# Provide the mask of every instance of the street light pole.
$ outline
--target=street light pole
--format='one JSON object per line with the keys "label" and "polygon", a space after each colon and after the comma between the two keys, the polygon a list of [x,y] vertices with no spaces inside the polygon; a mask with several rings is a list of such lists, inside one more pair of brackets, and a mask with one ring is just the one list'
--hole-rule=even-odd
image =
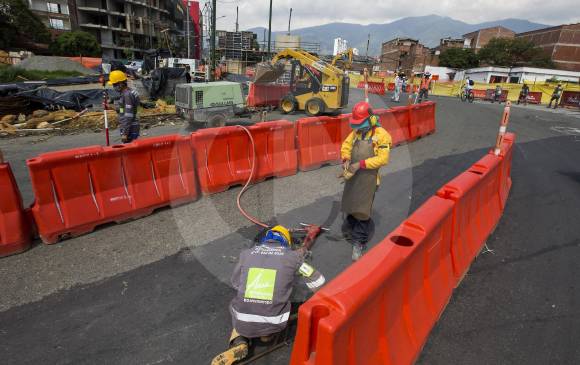
{"label": "street light pole", "polygon": [[191,50],[190,31],[190,20],[191,22],[190,16],[191,6],[191,2],[188,0],[187,3],[187,17],[186,15],[187,23],[186,31],[187,33],[187,58],[191,59]]}
{"label": "street light pole", "polygon": [[268,37],[268,57],[271,51],[271,32],[272,14],[272,0],[270,0],[269,11],[269,18]]}
{"label": "street light pole", "polygon": [[213,81],[215,80],[216,60],[216,51],[215,47],[216,39],[216,22],[217,4],[217,0],[212,0],[212,9],[211,32],[210,43],[211,55],[210,80]]}

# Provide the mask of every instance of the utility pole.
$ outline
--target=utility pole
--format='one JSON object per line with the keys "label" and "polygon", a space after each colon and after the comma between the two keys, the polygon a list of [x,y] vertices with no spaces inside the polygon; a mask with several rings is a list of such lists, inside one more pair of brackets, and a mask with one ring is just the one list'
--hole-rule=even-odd
{"label": "utility pole", "polygon": [[264,44],[262,50],[265,50],[266,38],[266,29],[263,29],[263,42]]}
{"label": "utility pole", "polygon": [[215,47],[216,39],[216,22],[217,4],[217,0],[212,0],[211,32],[210,39],[211,44],[210,45],[211,55],[210,76],[210,80],[213,81],[215,80],[216,60],[216,51]]}
{"label": "utility pole", "polygon": [[270,0],[269,11],[269,18],[268,37],[268,47],[267,52],[268,50],[268,56],[270,55],[271,49],[271,32],[272,14],[272,0]]}
{"label": "utility pole", "polygon": [[[204,31],[203,26],[204,26],[203,17],[204,17],[203,13],[203,9],[201,10],[200,11],[199,18],[200,24],[199,28],[200,30],[200,34],[196,35],[199,37],[199,45],[200,49],[199,50],[199,56],[201,61],[203,58],[204,35]],[[205,10],[205,5],[204,8]]]}
{"label": "utility pole", "polygon": [[370,40],[370,34],[369,32],[368,37],[366,49],[366,58],[368,61],[368,55]]}
{"label": "utility pole", "polygon": [[187,24],[186,30],[187,34],[186,40],[187,38],[187,58],[191,59],[191,49],[190,30],[190,23],[191,21],[190,16],[191,6],[191,2],[188,0],[187,3],[187,14],[186,18]]}
{"label": "utility pole", "polygon": [[238,16],[239,16],[238,6],[236,6],[236,17],[235,30],[236,34],[239,30]]}
{"label": "utility pole", "polygon": [[288,33],[286,34],[290,35],[291,33],[291,22],[292,12],[292,8],[290,8],[290,12],[288,26]]}

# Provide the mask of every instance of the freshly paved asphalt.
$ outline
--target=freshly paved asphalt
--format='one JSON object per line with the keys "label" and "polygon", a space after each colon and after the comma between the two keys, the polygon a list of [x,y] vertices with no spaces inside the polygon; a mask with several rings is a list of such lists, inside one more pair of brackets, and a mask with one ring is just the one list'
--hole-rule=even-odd
{"label": "freshly paved asphalt", "polygon": [[[226,345],[230,322],[227,306],[234,292],[227,283],[239,250],[250,245],[258,231],[240,218],[233,202],[237,188],[182,207],[164,210],[142,220],[105,227],[88,235],[49,246],[38,245],[29,252],[0,260],[0,352],[3,364],[205,364]],[[431,335],[418,362],[424,364],[574,364],[580,359],[580,290],[577,283],[580,272],[580,184],[580,118],[569,113],[514,107],[509,129],[518,134],[512,170],[513,186],[504,216],[487,243],[492,252],[478,256]],[[456,99],[437,98],[437,133],[395,150],[376,199],[374,245],[446,182],[478,160],[493,145],[502,108],[496,105],[459,103]],[[245,202],[247,208],[265,219],[294,226],[303,221],[328,225],[333,232],[320,237],[314,249],[313,264],[330,278],[349,265],[350,247],[339,238],[341,216],[338,210],[341,187],[336,180],[337,167],[329,167],[288,178],[270,180],[251,189]],[[61,136],[33,144],[0,143],[11,161],[17,161],[19,146],[29,155],[58,148],[63,144],[94,143],[92,134],[74,136],[75,143]],[[287,364],[289,347],[267,357],[256,364]],[[26,192],[26,176],[17,167],[17,180]],[[157,132],[171,133],[170,127]]]}

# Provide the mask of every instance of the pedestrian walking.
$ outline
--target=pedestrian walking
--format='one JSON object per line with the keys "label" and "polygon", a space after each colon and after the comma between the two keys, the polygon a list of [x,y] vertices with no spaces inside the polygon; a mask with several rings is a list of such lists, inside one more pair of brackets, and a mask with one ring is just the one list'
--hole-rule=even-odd
{"label": "pedestrian walking", "polygon": [[140,132],[140,126],[138,116],[138,108],[140,104],[139,96],[136,90],[129,88],[127,82],[127,75],[123,72],[119,70],[114,70],[109,75],[109,83],[120,95],[120,97],[114,101],[115,109],[117,112],[119,120],[119,129],[121,136],[122,143],[128,143],[138,139]]}
{"label": "pedestrian walking", "polygon": [[552,104],[552,102],[554,102],[554,106],[553,109],[556,109],[563,91],[562,85],[560,84],[558,84],[558,85],[554,90],[551,97],[550,101],[547,107],[548,108],[550,108]]}
{"label": "pedestrian walking", "polygon": [[419,94],[418,96],[417,103],[421,103],[423,96],[427,101],[428,99],[428,94],[429,88],[431,81],[430,76],[432,75],[428,72],[423,75],[421,82]]}

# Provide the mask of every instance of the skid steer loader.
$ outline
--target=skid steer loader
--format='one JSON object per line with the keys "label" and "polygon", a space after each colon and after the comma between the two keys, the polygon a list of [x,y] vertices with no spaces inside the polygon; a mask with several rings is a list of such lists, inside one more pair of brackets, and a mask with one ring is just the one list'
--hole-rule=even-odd
{"label": "skid steer loader", "polygon": [[348,104],[349,88],[349,78],[343,71],[336,67],[303,50],[285,49],[274,56],[271,62],[258,64],[254,80],[255,83],[266,83],[275,81],[286,72],[290,70],[290,92],[280,100],[280,110],[284,113],[291,113],[297,110],[304,111],[310,116],[316,116],[326,113],[333,113],[338,112]]}

